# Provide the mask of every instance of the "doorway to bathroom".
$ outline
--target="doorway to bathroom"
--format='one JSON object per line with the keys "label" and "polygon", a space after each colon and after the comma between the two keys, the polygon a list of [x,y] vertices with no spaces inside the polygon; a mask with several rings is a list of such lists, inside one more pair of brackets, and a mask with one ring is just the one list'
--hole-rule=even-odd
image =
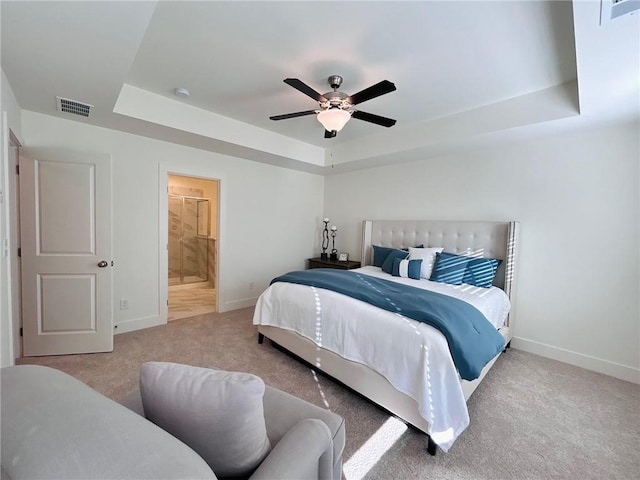
{"label": "doorway to bathroom", "polygon": [[217,299],[216,288],[218,219],[218,181],[173,174],[169,174],[167,187],[168,199],[168,321],[215,312]]}

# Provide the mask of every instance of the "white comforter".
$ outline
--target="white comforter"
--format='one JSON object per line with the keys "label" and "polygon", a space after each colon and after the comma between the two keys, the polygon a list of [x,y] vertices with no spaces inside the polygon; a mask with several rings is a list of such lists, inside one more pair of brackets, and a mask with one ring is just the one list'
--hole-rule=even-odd
{"label": "white comforter", "polygon": [[[428,325],[331,291],[302,285],[278,282],[270,286],[258,299],[253,320],[254,325],[270,325],[294,331],[324,348],[352,361],[364,364],[382,375],[398,390],[416,400],[421,415],[430,425],[429,435],[446,452],[469,424],[467,408],[459,377],[450,354],[446,339],[440,331]],[[393,277],[374,267],[364,267],[351,271],[388,279],[459,298],[475,306],[497,328],[503,325],[510,307],[507,295],[498,288],[483,289],[466,285],[454,286],[434,282]]]}

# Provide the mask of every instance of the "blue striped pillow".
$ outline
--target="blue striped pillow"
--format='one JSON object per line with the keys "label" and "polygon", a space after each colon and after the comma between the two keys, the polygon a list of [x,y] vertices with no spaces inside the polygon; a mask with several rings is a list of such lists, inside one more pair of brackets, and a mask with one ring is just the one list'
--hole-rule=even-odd
{"label": "blue striped pillow", "polygon": [[481,258],[472,258],[467,265],[467,267],[463,279],[463,283],[473,285],[478,287],[487,288],[492,286],[498,267],[502,261],[501,259]]}
{"label": "blue striped pillow", "polygon": [[431,281],[459,285],[463,283],[463,279],[469,262],[472,258],[445,252],[436,253],[436,259],[430,278]]}
{"label": "blue striped pillow", "polygon": [[409,278],[419,280],[421,277],[421,273],[422,259],[416,259],[412,260],[396,258],[393,265],[392,274],[394,276]]}

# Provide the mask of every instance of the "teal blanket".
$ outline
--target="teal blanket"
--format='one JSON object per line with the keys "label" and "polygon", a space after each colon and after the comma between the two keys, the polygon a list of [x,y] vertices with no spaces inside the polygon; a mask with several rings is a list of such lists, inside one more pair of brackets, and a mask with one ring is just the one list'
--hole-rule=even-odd
{"label": "teal blanket", "polygon": [[430,325],[442,332],[447,340],[453,360],[462,378],[468,380],[476,379],[485,365],[504,348],[505,342],[503,337],[478,309],[464,301],[441,294],[356,272],[332,269],[312,269],[291,272],[273,279],[271,283],[284,282],[306,285],[334,291],[368,303],[375,306]]}

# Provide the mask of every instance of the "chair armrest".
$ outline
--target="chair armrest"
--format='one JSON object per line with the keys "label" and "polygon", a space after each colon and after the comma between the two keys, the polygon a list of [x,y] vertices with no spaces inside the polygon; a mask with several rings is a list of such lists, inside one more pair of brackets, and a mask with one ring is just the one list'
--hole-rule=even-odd
{"label": "chair armrest", "polygon": [[317,419],[306,418],[300,421],[284,435],[249,479],[254,480],[291,479],[302,480],[331,480],[333,467],[333,453],[331,432],[325,423]]}

